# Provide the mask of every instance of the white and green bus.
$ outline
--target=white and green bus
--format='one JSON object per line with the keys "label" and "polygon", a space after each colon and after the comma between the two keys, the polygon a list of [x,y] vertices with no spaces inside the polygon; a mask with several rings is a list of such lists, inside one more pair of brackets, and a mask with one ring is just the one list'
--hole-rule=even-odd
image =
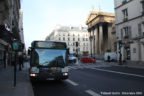
{"label": "white and green bus", "polygon": [[69,48],[68,50],[67,46],[65,42],[46,41],[34,41],[31,43],[30,52],[29,50],[30,58],[30,67],[29,74],[31,81],[40,80],[63,80],[68,78],[68,56]]}

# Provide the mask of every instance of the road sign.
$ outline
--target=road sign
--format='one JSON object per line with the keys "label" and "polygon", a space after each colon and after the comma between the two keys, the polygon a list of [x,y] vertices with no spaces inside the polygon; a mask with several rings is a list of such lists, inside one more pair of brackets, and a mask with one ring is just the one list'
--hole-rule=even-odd
{"label": "road sign", "polygon": [[13,49],[14,51],[18,51],[19,49],[19,41],[14,41],[12,44]]}

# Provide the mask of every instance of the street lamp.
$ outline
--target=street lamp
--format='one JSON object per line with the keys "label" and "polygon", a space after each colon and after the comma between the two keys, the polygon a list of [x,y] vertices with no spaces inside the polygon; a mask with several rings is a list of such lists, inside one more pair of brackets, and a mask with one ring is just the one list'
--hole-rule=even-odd
{"label": "street lamp", "polygon": [[14,87],[16,87],[16,69],[17,61],[16,63],[17,59],[16,60],[17,56],[17,53],[19,49],[19,41],[17,39],[13,39],[12,46],[12,48],[15,53],[15,59],[13,63],[14,65]]}

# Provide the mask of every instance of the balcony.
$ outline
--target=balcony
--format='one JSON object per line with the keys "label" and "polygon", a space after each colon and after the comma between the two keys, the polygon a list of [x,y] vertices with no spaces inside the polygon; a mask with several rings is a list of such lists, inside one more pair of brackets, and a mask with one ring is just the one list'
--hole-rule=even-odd
{"label": "balcony", "polygon": [[123,0],[122,3],[123,4],[127,3],[127,0]]}
{"label": "balcony", "polygon": [[125,35],[124,38],[127,39],[130,37],[127,35]]}
{"label": "balcony", "polygon": [[128,17],[126,17],[123,19],[123,23],[124,22],[128,21]]}
{"label": "balcony", "polygon": [[144,0],[139,1],[142,3],[144,2]]}
{"label": "balcony", "polygon": [[142,13],[142,16],[144,16],[144,10],[140,13]]}

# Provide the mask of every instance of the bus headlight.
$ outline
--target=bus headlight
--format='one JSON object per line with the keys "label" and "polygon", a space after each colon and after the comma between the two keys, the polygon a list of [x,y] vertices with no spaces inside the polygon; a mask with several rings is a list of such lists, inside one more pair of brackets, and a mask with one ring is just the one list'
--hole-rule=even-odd
{"label": "bus headlight", "polygon": [[68,73],[63,73],[63,76],[68,76]]}
{"label": "bus headlight", "polygon": [[31,77],[35,77],[37,75],[32,73],[30,75]]}

